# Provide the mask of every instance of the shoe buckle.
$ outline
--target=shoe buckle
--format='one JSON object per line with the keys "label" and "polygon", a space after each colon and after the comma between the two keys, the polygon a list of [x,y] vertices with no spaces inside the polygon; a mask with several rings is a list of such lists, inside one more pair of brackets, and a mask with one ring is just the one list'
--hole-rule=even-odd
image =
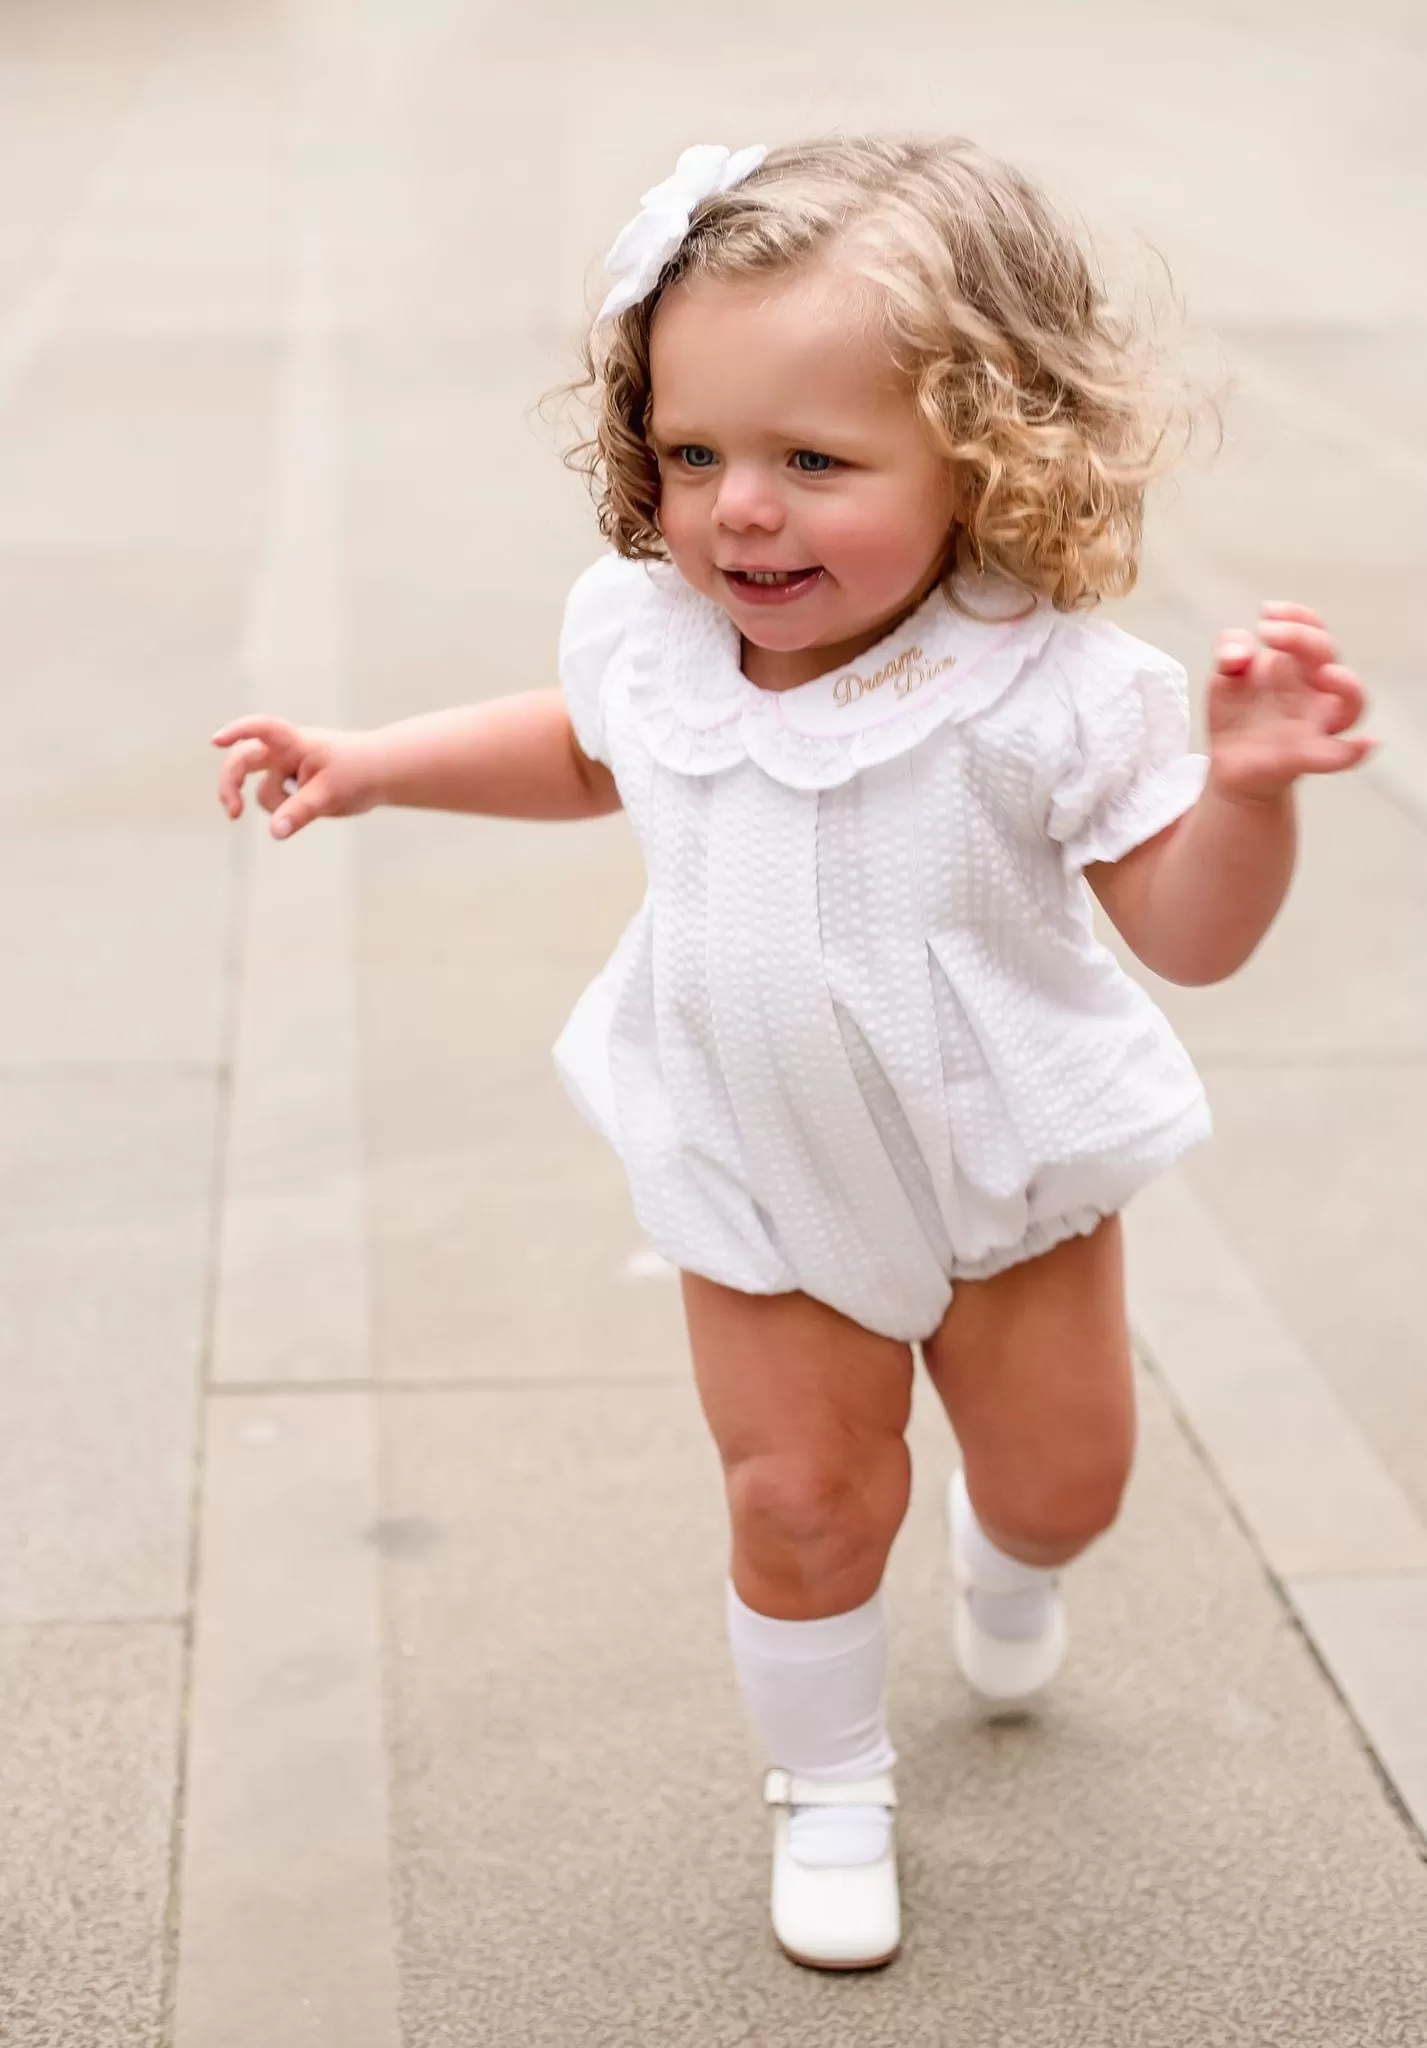
{"label": "shoe buckle", "polygon": [[805,1778],[775,1766],[765,1774],[764,1799],[768,1806],[781,1807],[875,1805],[894,1810],[898,1802],[891,1773],[883,1773],[863,1780],[843,1781]]}

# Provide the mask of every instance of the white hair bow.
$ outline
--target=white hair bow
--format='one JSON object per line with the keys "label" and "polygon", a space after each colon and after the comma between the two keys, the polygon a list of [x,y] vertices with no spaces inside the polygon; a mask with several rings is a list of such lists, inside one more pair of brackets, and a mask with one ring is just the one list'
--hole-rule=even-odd
{"label": "white hair bow", "polygon": [[639,302],[652,290],[660,274],[687,234],[694,209],[707,198],[733,189],[759,168],[769,152],[760,144],[732,153],[720,145],[696,145],[682,151],[672,176],[642,195],[640,213],[623,228],[605,259],[607,272],[617,280],[595,317],[598,326]]}

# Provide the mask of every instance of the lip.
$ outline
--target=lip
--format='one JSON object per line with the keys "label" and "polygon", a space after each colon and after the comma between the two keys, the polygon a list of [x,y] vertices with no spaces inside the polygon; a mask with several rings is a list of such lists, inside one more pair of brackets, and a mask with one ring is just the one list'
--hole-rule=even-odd
{"label": "lip", "polygon": [[754,574],[765,573],[783,574],[788,572],[772,565],[751,565],[746,568],[733,569],[723,568],[719,572],[741,603],[759,606],[783,605],[795,602],[821,585],[826,572],[819,566],[799,575],[797,581],[784,585],[756,585],[741,579]]}

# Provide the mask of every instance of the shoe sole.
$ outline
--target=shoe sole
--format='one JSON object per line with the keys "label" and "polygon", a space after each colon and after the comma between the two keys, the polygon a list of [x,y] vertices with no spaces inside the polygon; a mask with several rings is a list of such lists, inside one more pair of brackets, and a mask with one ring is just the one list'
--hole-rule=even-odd
{"label": "shoe sole", "polygon": [[775,1936],[782,1954],[799,1966],[812,1970],[841,1973],[882,1969],[896,1959],[901,1951],[901,1942],[884,1954],[875,1958],[844,1960],[825,1960],[809,1956],[789,1947]]}

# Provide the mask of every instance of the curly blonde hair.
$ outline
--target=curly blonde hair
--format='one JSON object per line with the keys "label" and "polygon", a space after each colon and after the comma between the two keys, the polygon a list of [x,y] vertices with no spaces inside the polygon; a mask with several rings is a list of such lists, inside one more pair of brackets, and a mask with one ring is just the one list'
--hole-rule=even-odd
{"label": "curly blonde hair", "polygon": [[698,206],[686,236],[647,297],[586,336],[581,377],[560,392],[585,401],[594,416],[594,432],[567,450],[563,459],[590,481],[603,537],[624,557],[662,560],[658,466],[646,436],[651,406],[650,333],[662,295],[684,278],[740,279],[788,271],[834,253],[869,287],[895,361],[905,374],[932,445],[958,468],[960,521],[949,540],[947,586],[965,553],[1067,612],[1128,591],[1137,577],[1145,486],[1187,446],[1198,412],[1185,387],[1160,374],[1151,325],[1113,306],[1076,236],[1030,179],[963,139],[821,138],[774,150],[747,182]]}

